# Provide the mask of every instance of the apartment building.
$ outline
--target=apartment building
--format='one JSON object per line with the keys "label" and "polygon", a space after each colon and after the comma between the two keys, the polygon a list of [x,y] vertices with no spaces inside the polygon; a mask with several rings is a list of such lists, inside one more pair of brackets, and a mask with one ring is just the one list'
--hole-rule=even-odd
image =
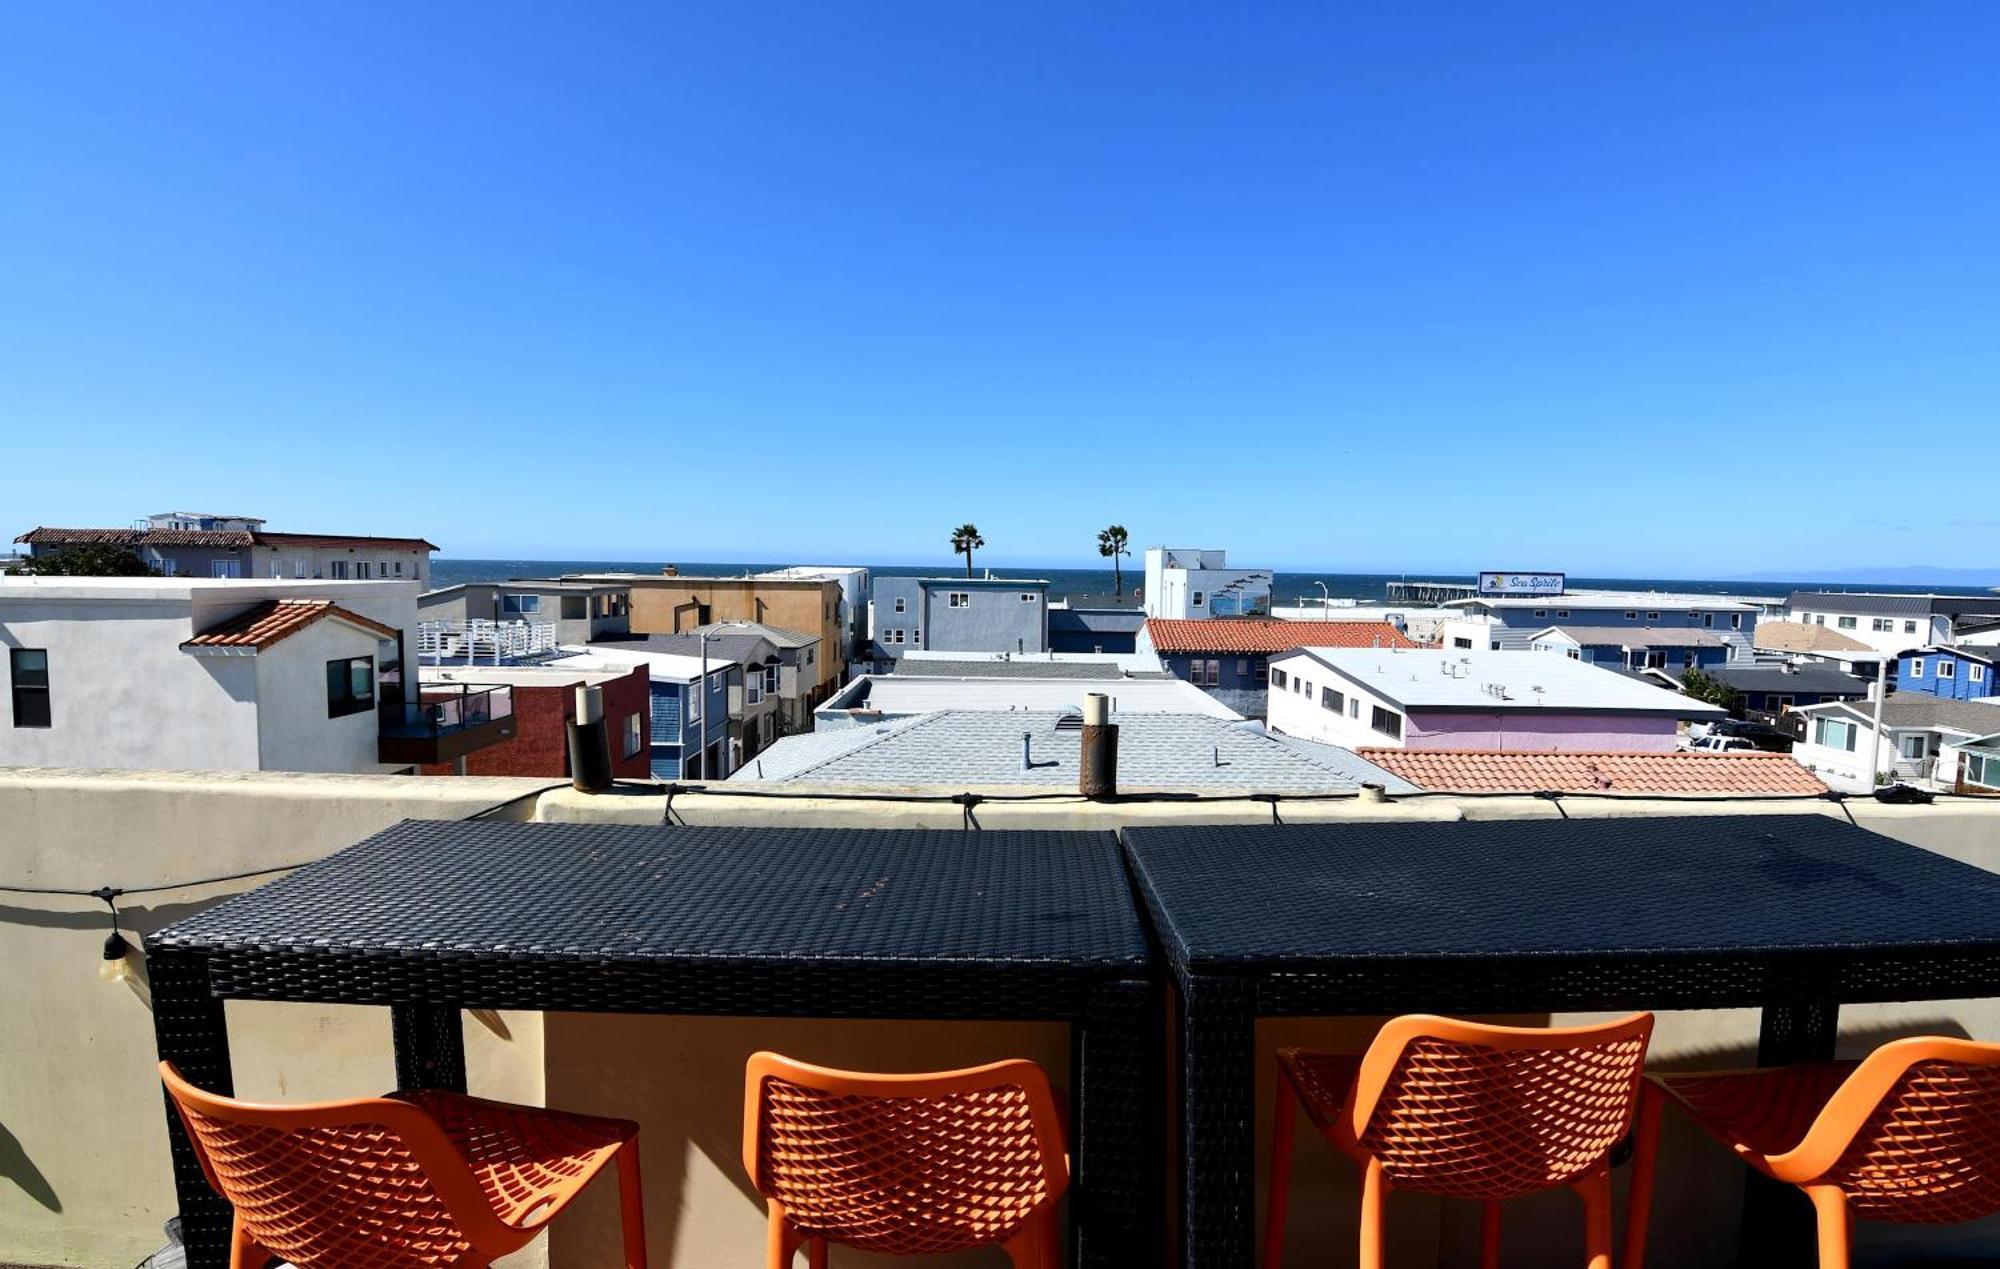
{"label": "apartment building", "polygon": [[996,577],[989,575],[977,578],[877,576],[872,584],[871,655],[878,671],[886,671],[909,650],[976,652],[1042,653],[1048,650],[1049,609],[1047,580]]}
{"label": "apartment building", "polygon": [[822,681],[837,685],[849,674],[846,595],[850,580],[834,571],[797,575],[785,569],[781,574],[729,577],[683,575],[676,572],[657,574],[569,574],[562,580],[620,584],[630,589],[629,631],[632,636],[669,635],[691,631],[716,622],[751,622],[816,636]]}
{"label": "apartment building", "polygon": [[1443,646],[1462,651],[1515,651],[1530,648],[1536,637],[1552,626],[1655,631],[1681,630],[1706,632],[1723,641],[1730,659],[1749,655],[1763,604],[1753,599],[1716,595],[1586,590],[1568,590],[1548,595],[1516,596],[1485,595],[1453,600],[1444,605],[1455,614],[1437,628]]}
{"label": "apartment building", "polygon": [[35,528],[14,539],[38,557],[82,545],[99,544],[129,549],[158,574],[169,577],[256,578],[303,580],[405,580],[428,586],[431,555],[439,548],[425,538],[280,532],[264,529],[266,521],[253,517],[172,511],[150,516],[127,528]]}
{"label": "apartment building", "polygon": [[1883,653],[1894,654],[1913,648],[1954,643],[1958,626],[1983,626],[1986,620],[2000,615],[2000,596],[1976,596],[1858,592],[1797,591],[1786,602],[1787,616],[1792,621],[1833,630]]}
{"label": "apartment building", "polygon": [[1273,573],[1267,569],[1229,568],[1226,551],[1219,549],[1155,547],[1147,548],[1144,559],[1143,611],[1147,617],[1169,619],[1202,619],[1212,617],[1261,616],[1270,614]]}

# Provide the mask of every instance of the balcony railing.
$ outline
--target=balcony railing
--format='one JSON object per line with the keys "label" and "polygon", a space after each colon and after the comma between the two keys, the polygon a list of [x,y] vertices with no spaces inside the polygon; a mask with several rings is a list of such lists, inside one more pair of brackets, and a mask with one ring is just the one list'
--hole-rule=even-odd
{"label": "balcony railing", "polygon": [[380,712],[379,759],[388,763],[433,763],[449,761],[514,736],[515,726],[511,686],[469,683],[453,684],[419,684],[419,700],[404,701],[396,684],[385,683]]}

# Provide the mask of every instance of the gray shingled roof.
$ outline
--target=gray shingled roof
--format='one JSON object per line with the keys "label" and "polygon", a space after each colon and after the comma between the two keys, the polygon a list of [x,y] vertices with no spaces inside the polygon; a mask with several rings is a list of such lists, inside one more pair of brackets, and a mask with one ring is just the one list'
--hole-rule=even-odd
{"label": "gray shingled roof", "polygon": [[[1899,728],[1924,728],[1941,726],[1978,735],[2000,732],[2000,703],[1939,698],[1920,693],[1898,693],[1889,696],[1883,703],[1883,721],[1885,726]],[[1872,719],[1873,703],[1863,700],[1805,708],[1803,712],[1822,713],[1836,709],[1868,720]]]}
{"label": "gray shingled roof", "polygon": [[[821,732],[780,740],[730,778],[731,782],[780,781],[958,787],[1033,785],[1076,789],[1080,730],[1058,727],[1059,712],[941,710],[886,724]],[[1269,733],[1254,725],[1195,715],[1120,715],[1118,779],[1123,789],[1242,790],[1333,793],[1355,791],[1363,781],[1383,784],[1390,793],[1416,793],[1416,786],[1342,748]],[[1034,766],[1022,768],[1022,733],[1026,732]]]}
{"label": "gray shingled roof", "polygon": [[1774,664],[1727,663],[1703,671],[1738,692],[1761,692],[1865,695],[1870,683],[1821,663],[1801,664],[1790,669]]}
{"label": "gray shingled roof", "polygon": [[2000,597],[1852,592],[1795,591],[1787,600],[1787,608],[1794,613],[1805,611],[1893,616],[1929,616],[1937,614],[2000,614]]}

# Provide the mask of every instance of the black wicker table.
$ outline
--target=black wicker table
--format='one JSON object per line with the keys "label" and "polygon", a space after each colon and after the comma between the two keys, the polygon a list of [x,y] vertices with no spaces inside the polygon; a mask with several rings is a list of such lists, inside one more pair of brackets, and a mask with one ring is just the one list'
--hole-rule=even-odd
{"label": "black wicker table", "polygon": [[[318,863],[158,932],[148,939],[158,1050],[202,1088],[233,1090],[223,1002],[236,999],[375,1004],[391,1008],[399,1084],[465,1090],[462,1008],[901,1019],[1055,1019],[1071,1023],[1074,1264],[1130,1265],[1133,1249],[1157,1244],[1157,1142],[1149,1140],[1153,988],[1147,943],[1115,839],[1108,833],[808,830],[407,821]],[[207,1187],[175,1117],[168,1113],[175,1177],[190,1266],[219,1269],[227,1262],[229,1207]]]}
{"label": "black wicker table", "polygon": [[[1233,1269],[1253,1263],[1254,1122],[1255,1020],[1259,1015],[1459,1014],[1762,1007],[1759,1061],[1774,1064],[1830,1058],[1840,1003],[2000,996],[2000,877],[1819,815],[1432,823],[1128,829],[1126,847],[1181,996],[1183,1249],[1185,1265]],[[1746,1252],[1812,1263],[1811,1217],[1797,1227],[1790,1195],[1757,1189],[1745,1224]]]}

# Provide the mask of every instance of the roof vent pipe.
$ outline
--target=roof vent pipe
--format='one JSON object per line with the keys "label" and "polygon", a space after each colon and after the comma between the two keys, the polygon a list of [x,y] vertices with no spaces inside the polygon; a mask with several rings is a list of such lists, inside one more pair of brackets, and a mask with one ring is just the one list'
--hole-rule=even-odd
{"label": "roof vent pipe", "polygon": [[1033,769],[1032,744],[1032,733],[1024,730],[1022,738],[1021,769],[1025,772]]}
{"label": "roof vent pipe", "polygon": [[1083,725],[1080,739],[1079,792],[1086,797],[1103,801],[1117,796],[1117,753],[1118,727],[1110,722],[1110,699],[1105,693],[1085,693],[1083,700]]}
{"label": "roof vent pipe", "polygon": [[575,690],[575,717],[567,723],[567,739],[573,787],[580,792],[597,793],[609,791],[614,785],[607,724],[604,716],[602,687],[579,685]]}

